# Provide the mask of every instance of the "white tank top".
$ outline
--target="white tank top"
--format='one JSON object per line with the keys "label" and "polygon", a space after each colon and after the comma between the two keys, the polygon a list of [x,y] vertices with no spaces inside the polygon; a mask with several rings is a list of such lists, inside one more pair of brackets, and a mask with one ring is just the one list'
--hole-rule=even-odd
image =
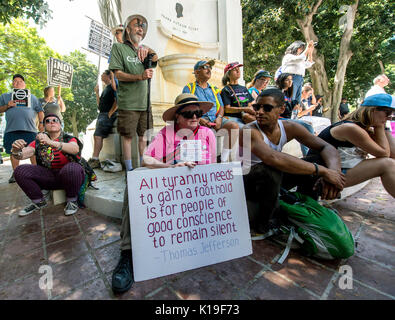
{"label": "white tank top", "polygon": [[[265,134],[260,128],[256,121],[249,123],[243,127],[251,129],[256,128],[261,133],[265,143],[271,148],[276,151],[281,152],[283,147],[287,142],[287,138],[285,130],[283,124],[283,120],[278,120],[279,125],[281,134],[279,142],[277,145],[271,142]],[[243,147],[243,172],[248,172],[250,167],[262,162],[261,159],[251,152],[251,150]]]}

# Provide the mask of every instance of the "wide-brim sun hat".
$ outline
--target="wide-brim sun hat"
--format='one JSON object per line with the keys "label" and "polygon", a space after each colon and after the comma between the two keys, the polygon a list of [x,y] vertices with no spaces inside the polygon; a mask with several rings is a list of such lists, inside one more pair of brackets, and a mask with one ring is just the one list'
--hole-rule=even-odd
{"label": "wide-brim sun hat", "polygon": [[174,103],[174,106],[170,108],[163,113],[162,117],[165,122],[168,121],[175,121],[177,110],[178,112],[182,109],[190,105],[198,105],[199,107],[203,112],[204,115],[206,113],[213,107],[214,103],[207,101],[199,101],[198,97],[192,94],[188,93],[184,93],[177,96]]}
{"label": "wide-brim sun hat", "polygon": [[362,103],[361,106],[368,107],[385,107],[393,109],[395,109],[395,101],[394,97],[389,94],[383,93],[379,93],[381,94],[377,94],[366,97]]}
{"label": "wide-brim sun hat", "polygon": [[134,19],[138,19],[143,21],[144,24],[145,22],[145,28],[143,28],[143,35],[142,40],[144,39],[147,33],[148,27],[148,23],[145,17],[141,15],[137,14],[135,14],[130,16],[125,20],[124,26],[123,37],[125,37],[126,33],[126,29],[131,21]]}

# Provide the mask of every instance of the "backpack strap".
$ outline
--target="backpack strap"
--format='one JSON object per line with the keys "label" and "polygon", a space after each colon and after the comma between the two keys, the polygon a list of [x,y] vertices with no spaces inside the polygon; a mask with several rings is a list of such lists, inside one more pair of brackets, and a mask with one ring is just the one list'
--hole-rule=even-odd
{"label": "backpack strap", "polygon": [[291,248],[292,243],[295,238],[298,242],[303,243],[304,241],[305,240],[301,239],[295,230],[294,226],[290,227],[290,231],[286,246],[282,254],[277,262],[277,263],[281,264],[284,262],[288,255]]}

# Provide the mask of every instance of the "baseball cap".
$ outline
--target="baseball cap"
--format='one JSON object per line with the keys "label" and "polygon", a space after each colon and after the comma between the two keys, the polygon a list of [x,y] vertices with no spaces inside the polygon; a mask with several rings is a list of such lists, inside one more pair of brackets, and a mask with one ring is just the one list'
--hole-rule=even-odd
{"label": "baseball cap", "polygon": [[238,62],[232,62],[225,66],[224,73],[224,74],[229,71],[237,67],[240,67],[244,65],[242,64],[241,64]]}
{"label": "baseball cap", "polygon": [[394,97],[389,94],[381,93],[377,94],[366,97],[362,103],[361,106],[362,106],[385,107],[393,109],[395,109]]}
{"label": "baseball cap", "polygon": [[201,67],[207,64],[209,64],[212,68],[215,63],[215,61],[213,60],[201,60],[196,63],[194,67],[194,71],[199,69]]}
{"label": "baseball cap", "polygon": [[25,81],[24,77],[20,74],[15,74],[12,79],[14,80],[14,79],[19,77],[20,78],[24,81]]}
{"label": "baseball cap", "polygon": [[264,77],[269,78],[273,78],[268,71],[264,70],[261,70],[256,74],[255,79],[259,79]]}

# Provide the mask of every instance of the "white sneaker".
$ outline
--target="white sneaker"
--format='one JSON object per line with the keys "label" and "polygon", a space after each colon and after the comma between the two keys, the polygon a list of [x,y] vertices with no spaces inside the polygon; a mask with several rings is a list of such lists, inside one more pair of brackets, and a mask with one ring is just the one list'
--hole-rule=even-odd
{"label": "white sneaker", "polygon": [[68,201],[65,207],[64,211],[66,216],[72,215],[78,211],[78,206],[77,201]]}
{"label": "white sneaker", "polygon": [[19,216],[23,217],[28,215],[47,206],[47,204],[45,200],[43,200],[39,203],[33,203],[33,202],[29,205],[19,212]]}

